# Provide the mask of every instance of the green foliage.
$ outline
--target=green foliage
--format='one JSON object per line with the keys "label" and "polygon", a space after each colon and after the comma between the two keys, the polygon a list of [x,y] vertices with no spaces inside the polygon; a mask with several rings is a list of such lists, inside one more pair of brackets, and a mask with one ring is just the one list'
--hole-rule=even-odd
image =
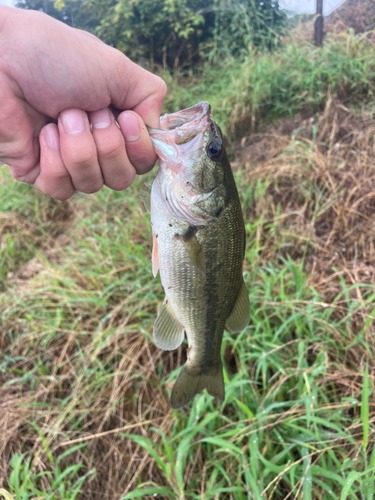
{"label": "green foliage", "polygon": [[260,2],[256,0],[235,0],[223,1],[221,0],[216,2],[213,34],[214,38],[214,47],[210,55],[214,60],[218,60],[218,56],[223,56],[234,57],[242,59],[249,55],[254,47],[260,47],[263,49],[272,49],[279,45],[279,38],[286,24],[286,17],[284,11],[280,10],[278,1],[268,0],[264,0]]}
{"label": "green foliage", "polygon": [[[196,397],[189,408],[169,413],[165,405],[159,402],[160,420],[155,419],[143,433],[119,432],[114,435],[113,450],[123,444],[140,454],[136,463],[145,463],[145,471],[126,476],[126,482],[136,476],[136,482],[122,500],[162,495],[171,499],[253,498],[258,500],[284,498],[290,491],[307,499],[371,498],[374,493],[374,452],[363,444],[373,440],[373,422],[368,414],[370,387],[366,368],[363,390],[344,398],[336,387],[331,365],[342,363],[348,353],[348,345],[356,344],[365,353],[364,338],[350,330],[350,317],[361,313],[362,302],[353,299],[346,314],[341,318],[335,314],[335,305],[350,297],[354,288],[342,284],[342,291],[329,307],[308,284],[302,261],[279,257],[288,244],[288,235],[261,214],[250,216],[250,207],[264,198],[268,182],[249,183],[240,171],[236,176],[245,212],[248,243],[245,260],[245,279],[251,298],[251,325],[238,335],[224,334],[222,354],[229,352],[236,361],[236,370],[225,370],[226,396],[224,403],[218,403],[205,393]],[[79,197],[75,202],[79,214],[70,242],[56,262],[46,262],[44,273],[30,281],[27,288],[16,291],[10,287],[0,298],[2,318],[12,345],[2,357],[2,370],[10,378],[7,385],[29,394],[45,394],[47,383],[50,391],[45,411],[49,416],[47,426],[36,426],[37,418],[28,427],[35,430],[45,465],[43,472],[36,472],[30,455],[18,453],[12,457],[9,485],[17,500],[38,498],[71,500],[88,494],[81,460],[66,463],[59,441],[61,435],[87,436],[87,426],[95,430],[100,404],[106,405],[115,381],[125,373],[132,357],[136,358],[141,344],[129,356],[122,344],[132,336],[139,338],[150,349],[150,333],[161,293],[159,281],[150,279],[149,219],[139,199],[143,185],[143,179],[123,194],[104,190],[95,197]],[[158,352],[153,358],[152,379],[147,381],[143,372],[151,360],[136,369],[130,365],[129,377],[134,385],[129,399],[138,410],[143,406],[140,388],[149,383],[150,390],[169,392],[169,384],[177,379],[178,370],[172,371],[167,379],[163,374],[163,360]],[[103,410],[103,421],[113,422],[110,428],[124,426],[123,416],[116,425],[116,409],[130,402],[121,389]],[[262,236],[266,231],[275,233],[273,258],[264,259]],[[62,362],[61,349],[66,345],[72,348],[69,360]],[[120,312],[119,305],[130,322],[121,319],[119,328],[113,322]],[[136,422],[147,420],[151,403],[146,403],[144,416],[137,415]],[[96,467],[102,467],[102,456],[90,455]],[[127,450],[123,464],[129,475]],[[109,435],[96,450],[107,447]],[[99,484],[110,474],[105,468]],[[13,189],[24,189],[22,185],[15,184]],[[152,462],[153,479],[149,480]]]}
{"label": "green foliage", "polygon": [[278,1],[265,0],[261,2],[254,0],[147,0],[70,0],[58,0],[54,3],[50,0],[20,0],[16,6],[23,8],[41,10],[66,23],[91,31],[95,28],[95,33],[105,42],[119,49],[135,61],[148,65],[153,69],[155,63],[166,68],[180,69],[186,66],[192,67],[199,59],[209,57],[216,61],[225,56],[245,58],[251,47],[273,48],[277,45],[285,24],[286,18],[284,12],[280,10]]}
{"label": "green foliage", "polygon": [[0,187],[0,213],[6,214],[4,222],[0,227],[0,291],[6,286],[7,278],[11,279],[14,270],[20,267],[34,256],[36,248],[40,248],[48,244],[50,238],[58,235],[64,224],[64,219],[69,216],[61,204],[40,194],[27,184],[15,184],[6,166],[0,165],[1,182]]}
{"label": "green foliage", "polygon": [[249,45],[273,47],[277,42],[285,20],[285,15],[279,8],[278,1],[266,0],[260,3],[253,0],[233,0],[226,2],[218,0],[137,0],[131,3],[127,0],[86,0],[89,5],[93,4],[98,9],[100,20],[97,33],[104,41],[120,49],[133,59],[138,60],[142,59],[175,69],[191,64],[203,55],[208,55],[216,60],[223,55],[240,56],[247,54]]}
{"label": "green foliage", "polygon": [[38,498],[45,500],[75,500],[80,493],[85,482],[89,477],[93,475],[94,471],[82,472],[85,468],[82,462],[69,464],[69,455],[75,453],[82,448],[82,445],[71,448],[61,453],[55,461],[47,444],[45,445],[50,461],[51,470],[44,470],[37,472],[35,462],[30,454],[25,453],[21,454],[15,453],[12,458],[10,465],[11,469],[9,480],[9,486],[14,495],[10,495],[11,500],[26,500]]}
{"label": "green foliage", "polygon": [[325,106],[328,96],[334,97],[367,100],[371,99],[375,92],[375,49],[365,35],[357,36],[352,30],[347,33],[329,36],[321,48],[317,48],[307,41],[296,43],[292,41],[272,53],[258,54],[253,53],[243,62],[227,59],[218,65],[206,64],[199,72],[195,79],[178,80],[166,72],[163,76],[168,84],[169,90],[164,108],[169,112],[188,107],[201,100],[210,101],[214,116],[228,137],[232,137],[236,131],[244,134],[264,124],[283,116],[292,116],[301,111],[312,114]]}
{"label": "green foliage", "polygon": [[95,10],[87,6],[83,0],[18,0],[15,7],[30,10],[37,10],[46,13],[54,18],[71,26],[89,31],[93,31],[99,23]]}
{"label": "green foliage", "polygon": [[[2,432],[0,438],[11,451],[9,473],[0,492],[6,500],[108,498],[233,499],[279,500],[289,498],[341,500],[374,499],[375,490],[373,335],[374,286],[364,282],[348,285],[342,277],[339,291],[327,303],[310,284],[303,257],[293,257],[297,239],[283,219],[277,199],[278,185],[266,180],[254,180],[248,171],[235,172],[246,221],[247,243],[244,278],[250,294],[251,324],[236,336],[225,333],[221,350],[225,363],[226,398],[222,404],[203,392],[186,409],[170,411],[166,401],[181,362],[176,353],[162,353],[152,345],[152,326],[162,295],[159,279],[151,279],[150,220],[141,203],[145,180],[152,182],[152,172],[121,194],[104,189],[93,197],[76,195],[70,204],[54,203],[28,186],[13,182],[4,169],[0,171],[0,213],[7,224],[2,226],[0,263],[2,291],[0,295],[1,337],[0,374],[5,380],[1,397],[15,413],[19,407],[17,433]],[[228,61],[218,69],[211,66],[189,86],[178,86],[176,80],[167,75],[171,91],[166,106],[176,110],[204,98],[211,102],[215,119],[227,133],[234,132],[239,120],[250,116],[254,124],[261,124],[266,111],[271,118],[298,111],[304,104],[316,109],[327,101],[327,94],[371,98],[374,90],[374,49],[366,39],[352,34],[329,38],[321,50],[306,44],[285,46],[273,55],[256,55],[244,64]],[[307,181],[299,175],[290,181],[289,197],[304,192],[305,200],[320,199],[314,209],[323,211],[332,201],[332,192],[322,188],[321,179],[314,175]],[[67,204],[77,217],[65,231],[66,240],[42,251]],[[37,260],[35,276],[14,282],[7,274],[31,259]],[[297,163],[299,147],[311,148],[294,137],[288,147]],[[90,446],[69,448],[77,438]],[[310,164],[301,162],[300,175]]]}

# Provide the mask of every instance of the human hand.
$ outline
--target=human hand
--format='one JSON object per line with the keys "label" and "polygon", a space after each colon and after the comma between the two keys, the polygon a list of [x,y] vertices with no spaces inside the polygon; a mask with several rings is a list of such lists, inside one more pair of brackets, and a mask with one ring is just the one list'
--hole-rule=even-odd
{"label": "human hand", "polygon": [[[104,184],[115,190],[125,189],[133,182],[135,175],[145,173],[153,167],[156,157],[146,126],[158,127],[162,104],[166,93],[166,85],[163,80],[136,65],[119,51],[106,45],[94,36],[86,32],[72,28],[40,12],[19,10],[0,6],[0,161],[10,165],[12,176],[17,180],[33,184],[36,188],[56,199],[68,199],[76,190],[86,193],[97,192]],[[110,104],[123,111],[118,117],[119,129],[111,112],[108,108]]]}

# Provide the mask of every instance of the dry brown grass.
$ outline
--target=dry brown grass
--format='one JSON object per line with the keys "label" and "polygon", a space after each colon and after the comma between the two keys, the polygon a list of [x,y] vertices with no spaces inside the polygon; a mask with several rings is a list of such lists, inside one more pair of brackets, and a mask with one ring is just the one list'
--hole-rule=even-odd
{"label": "dry brown grass", "polygon": [[[296,262],[303,260],[309,283],[325,301],[324,307],[334,307],[336,319],[344,318],[351,311],[350,325],[345,343],[352,346],[347,351],[343,360],[335,354],[335,348],[331,349],[330,378],[337,391],[341,392],[343,397],[354,394],[359,390],[362,379],[358,380],[357,367],[364,369],[366,361],[373,365],[375,346],[375,328],[373,288],[375,281],[375,129],[372,110],[363,111],[360,116],[339,102],[328,99],[325,111],[311,119],[299,120],[283,120],[275,127],[270,127],[267,133],[242,138],[240,153],[241,161],[245,169],[248,183],[260,179],[267,182],[268,187],[263,198],[252,205],[253,218],[263,217],[261,243],[264,247],[263,260],[271,260],[270,250],[285,240],[288,245],[279,251],[281,255],[291,255]],[[356,337],[361,331],[368,347],[359,346]],[[344,341],[334,330],[330,333],[339,343]],[[293,129],[297,133],[291,137]]]}
{"label": "dry brown grass", "polygon": [[338,294],[340,289],[339,276],[344,276],[348,286],[358,282],[375,285],[375,128],[372,110],[365,111],[359,118],[341,103],[328,99],[325,112],[314,118],[300,121],[297,133],[292,139],[289,132],[297,128],[298,120],[282,120],[276,128],[272,127],[266,134],[258,134],[242,139],[241,161],[247,170],[249,180],[268,179],[270,183],[263,206],[257,207],[258,212],[273,218],[280,206],[280,216],[275,221],[296,238],[294,248],[290,250],[295,256],[306,256],[306,268],[310,275],[310,283],[329,301]]}
{"label": "dry brown grass", "polygon": [[[340,7],[336,9],[328,16],[324,18],[324,26],[323,28],[325,37],[329,33],[338,34],[342,32],[347,32],[349,28],[353,29],[355,34],[362,34],[367,32],[375,27],[375,2],[372,0],[346,0]],[[314,41],[314,20],[300,22],[296,28],[292,32],[293,39],[297,42],[307,40]],[[374,42],[374,33],[368,35]]]}
{"label": "dry brown grass", "polygon": [[[0,346],[4,362],[11,356],[0,373],[0,487],[7,487],[10,471],[10,458],[17,452],[32,452],[34,471],[46,471],[52,468],[46,443],[55,457],[76,444],[87,443],[87,449],[74,452],[74,462],[81,461],[96,473],[85,486],[81,497],[92,500],[120,498],[142,481],[179,488],[174,474],[169,482],[153,457],[123,434],[136,434],[162,444],[161,431],[171,439],[184,429],[189,414],[171,412],[166,385],[161,384],[185,359],[185,347],[173,353],[163,353],[155,348],[149,338],[161,295],[158,284],[150,280],[150,268],[138,268],[140,261],[120,251],[128,245],[147,259],[151,249],[147,221],[136,201],[131,208],[94,198],[83,202],[78,199],[63,205],[60,213],[53,202],[42,210],[47,223],[55,212],[60,215],[46,241],[30,222],[13,216],[3,227],[0,242],[9,234],[25,234],[41,252],[26,262],[22,261],[7,282],[7,293],[0,297]],[[275,263],[279,256],[291,255],[297,264],[303,261],[309,284],[321,295],[315,310],[332,307],[338,320],[345,317],[355,302],[345,334],[328,320],[312,317],[327,338],[306,345],[306,366],[299,367],[301,356],[296,357],[297,345],[304,341],[293,331],[275,347],[242,366],[254,382],[252,397],[262,410],[267,402],[277,403],[282,398],[298,399],[295,392],[299,376],[312,377],[315,359],[323,352],[326,369],[313,379],[329,401],[311,410],[325,416],[341,412],[350,423],[345,431],[350,438],[332,437],[318,443],[325,451],[339,449],[340,456],[358,458],[362,437],[361,404],[354,406],[342,398],[359,398],[366,364],[370,367],[369,377],[374,385],[374,323],[371,317],[374,300],[367,301],[370,286],[375,284],[375,129],[370,108],[359,115],[339,102],[329,98],[325,111],[311,119],[283,120],[263,134],[254,134],[243,138],[238,148],[243,186],[261,180],[267,187],[263,196],[254,199],[246,211],[247,221],[262,221],[258,228],[262,264]],[[233,402],[223,411],[221,432],[234,431],[227,441],[245,451],[254,434],[265,431],[265,435],[306,413],[305,404],[298,402],[282,413],[270,413],[260,422],[241,414]],[[218,452],[209,462],[207,446],[195,443],[184,473],[184,487],[195,484],[195,492],[204,492],[215,463],[221,462],[226,471],[241,484],[243,480],[238,458],[225,451]],[[306,458],[297,458],[263,487],[266,500],[301,499],[302,477],[293,491],[282,475]],[[266,383],[255,374],[260,361],[276,352],[283,355],[283,373],[275,367]],[[304,299],[300,298],[281,305],[295,312],[306,312]],[[262,305],[271,317],[279,313],[280,301],[267,299]],[[239,353],[229,345],[226,358],[233,363],[233,374],[240,368]],[[118,241],[115,234],[130,215],[135,221]],[[307,456],[312,463],[319,463],[322,453],[321,447]],[[375,402],[370,401],[370,422],[375,423]],[[274,435],[262,449],[262,453],[277,443]],[[363,331],[363,343],[354,342],[359,331]],[[92,226],[79,223],[95,217]],[[246,261],[246,269],[250,272],[254,262]],[[362,288],[349,288],[358,283],[365,284]],[[8,385],[19,374],[22,379]],[[368,453],[373,447],[371,433]],[[233,500],[232,493],[221,496]],[[110,221],[121,220],[112,228]],[[257,276],[253,289],[261,282]],[[255,341],[249,336],[246,346]]]}
{"label": "dry brown grass", "polygon": [[[59,214],[69,214],[69,218],[58,216],[46,237],[31,223],[15,216],[9,217],[0,237],[4,239],[9,230],[38,248],[38,254],[8,274],[8,290],[0,304],[0,346],[3,359],[9,356],[15,361],[14,366],[19,373],[33,373],[29,381],[14,382],[15,373],[4,369],[0,385],[0,487],[6,486],[10,473],[10,458],[17,452],[32,453],[34,472],[50,470],[52,465],[48,457],[47,444],[55,457],[76,444],[88,442],[88,453],[75,452],[74,462],[82,461],[88,469],[96,469],[96,474],[85,491],[87,499],[119,498],[135,487],[139,479],[164,482],[153,460],[142,448],[122,436],[127,432],[153,437],[158,443],[161,436],[150,429],[154,426],[168,434],[174,422],[167,394],[158,382],[157,367],[163,357],[163,378],[180,365],[183,347],[176,353],[164,353],[153,346],[140,328],[138,316],[141,312],[150,333],[159,300],[143,297],[151,289],[147,271],[144,277],[144,287],[127,292],[133,285],[129,276],[125,279],[130,281],[102,304],[96,296],[104,282],[119,279],[135,269],[136,265],[125,261],[118,266],[102,253],[93,241],[87,263],[80,267],[71,256],[80,251],[80,242],[93,235],[92,228],[79,227],[79,220],[98,210],[94,197],[92,202],[73,201],[60,204]],[[133,243],[142,245],[150,253],[150,242],[144,237],[145,223],[142,219],[141,225],[135,225],[130,238]],[[103,210],[101,223],[106,224],[108,219],[118,215],[115,210],[109,211]],[[48,322],[48,315],[55,317],[57,307],[61,312],[61,322]],[[90,274],[90,266],[102,265],[102,275]],[[56,213],[55,202],[50,201],[50,217]],[[36,422],[39,431],[31,426],[29,422]],[[42,213],[48,214],[45,206]],[[49,373],[43,377],[43,370]]]}

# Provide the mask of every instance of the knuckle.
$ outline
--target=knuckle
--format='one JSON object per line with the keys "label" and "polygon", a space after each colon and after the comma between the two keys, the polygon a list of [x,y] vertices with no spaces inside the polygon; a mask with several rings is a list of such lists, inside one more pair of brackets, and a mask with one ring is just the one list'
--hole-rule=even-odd
{"label": "knuckle", "polygon": [[65,201],[69,199],[73,196],[74,192],[74,189],[64,192],[58,192],[44,193],[46,194],[52,198],[53,198],[60,201]]}
{"label": "knuckle", "polygon": [[19,160],[21,161],[10,161],[9,164],[11,168],[10,171],[13,178],[17,181],[28,183],[32,184],[34,181],[39,169],[38,163],[34,162]]}
{"label": "knuckle", "polygon": [[61,181],[59,182],[70,180],[70,177],[66,170],[65,172],[62,171],[52,171],[49,173],[49,177],[50,177],[52,181]]}
{"label": "knuckle", "polygon": [[96,181],[92,183],[85,186],[80,187],[79,191],[86,194],[93,194],[99,191],[103,186],[103,181]]}
{"label": "knuckle", "polygon": [[[30,148],[30,144],[26,144],[24,148],[21,147],[17,148],[17,152],[11,153],[6,157],[1,157],[2,162],[3,161],[11,167],[11,171],[12,177],[16,180],[20,181],[24,181],[28,176],[35,168],[39,161],[39,154]],[[23,151],[23,153],[19,153],[18,151]]]}
{"label": "knuckle", "polygon": [[89,167],[96,163],[96,153],[93,151],[83,151],[80,156],[76,156],[78,157],[72,159],[72,164],[78,167],[85,168],[85,167]]}
{"label": "knuckle", "polygon": [[97,162],[97,155],[95,145],[93,144],[89,146],[86,145],[76,144],[74,148],[62,148],[62,156],[65,164],[70,165],[74,168],[78,167],[81,168],[89,167]]}
{"label": "knuckle", "polygon": [[105,160],[110,161],[115,160],[123,154],[125,150],[125,145],[121,136],[117,139],[110,142],[106,141],[96,141],[97,151],[99,156],[101,160]]}
{"label": "knuckle", "polygon": [[161,95],[163,99],[166,97],[167,91],[167,85],[165,81],[161,78],[160,77],[155,75],[156,80],[155,81],[155,91],[156,93]]}
{"label": "knuckle", "polygon": [[133,182],[135,178],[136,174],[135,170],[133,169],[132,171],[127,173],[128,174],[123,176],[116,178],[118,179],[111,179],[110,181],[106,182],[106,185],[111,189],[115,191],[122,191],[128,188]]}

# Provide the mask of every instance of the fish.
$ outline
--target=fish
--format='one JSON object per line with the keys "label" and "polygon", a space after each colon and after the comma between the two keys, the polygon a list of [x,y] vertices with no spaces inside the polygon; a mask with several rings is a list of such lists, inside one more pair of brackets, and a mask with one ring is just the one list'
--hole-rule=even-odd
{"label": "fish", "polygon": [[175,409],[185,406],[199,393],[206,389],[209,394],[223,401],[225,396],[223,369],[220,352],[224,328],[232,333],[241,332],[250,322],[250,303],[242,272],[246,240],[245,229],[239,196],[220,130],[211,116],[211,109],[208,102],[202,101],[192,107],[160,117],[160,129],[149,129],[149,133],[159,161],[159,168],[151,189],[150,211],[153,241],[152,260],[152,271],[155,278],[159,272],[165,296],[153,328],[153,337],[156,347],[165,350],[175,350],[184,340],[186,335],[188,341],[187,360],[178,377],[171,392],[171,406]]}

